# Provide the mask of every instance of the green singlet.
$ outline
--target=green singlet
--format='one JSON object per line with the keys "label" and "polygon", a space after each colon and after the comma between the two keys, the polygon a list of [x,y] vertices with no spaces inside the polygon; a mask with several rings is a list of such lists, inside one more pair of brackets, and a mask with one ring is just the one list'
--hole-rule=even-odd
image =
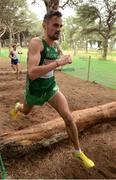
{"label": "green singlet", "polygon": [[[26,86],[24,94],[24,98],[26,102],[26,104],[31,106],[36,105],[42,105],[46,102],[47,102],[57,93],[59,89],[57,84],[56,83],[54,73],[54,69],[43,76],[40,77],[34,80],[31,80],[27,73]],[[41,53],[41,57],[40,62],[38,65],[42,65],[49,60],[53,61],[59,58],[58,52],[56,47],[50,47],[45,40],[42,39],[42,44],[43,42],[44,49]]]}

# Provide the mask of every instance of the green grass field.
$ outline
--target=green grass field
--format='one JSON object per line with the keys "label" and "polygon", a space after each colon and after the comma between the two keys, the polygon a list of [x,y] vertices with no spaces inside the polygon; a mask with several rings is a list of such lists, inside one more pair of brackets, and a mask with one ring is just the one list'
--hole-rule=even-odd
{"label": "green grass field", "polygon": [[[116,89],[116,62],[114,61],[96,60],[98,59],[91,58],[90,65],[89,77],[89,81],[95,81],[95,82],[103,85],[107,87],[109,87],[113,89]],[[84,58],[80,58],[77,56],[73,58],[73,63],[70,65],[64,65],[66,66],[62,67],[62,71],[76,77],[78,77],[84,80],[87,80],[88,78],[88,69],[89,57],[85,59]]]}
{"label": "green grass field", "polygon": [[[109,53],[106,61],[101,59],[101,53],[93,50],[94,51],[88,51],[90,52],[86,53],[83,51],[77,52],[77,54],[74,58],[73,56],[73,61],[71,65],[66,65],[62,67],[62,71],[73,76],[78,77],[82,79],[87,80],[88,76],[88,70],[89,56],[91,56],[90,66],[89,81],[94,81],[107,87],[109,87],[113,89],[116,89],[116,51],[112,51],[112,53]],[[23,47],[22,52],[24,54],[20,55],[19,54],[19,58],[21,63],[25,63],[27,58],[27,49]],[[5,50],[5,48],[0,51],[0,57],[8,57],[8,49],[6,48]],[[69,53],[73,53],[69,51],[67,52],[65,52],[65,54]]]}

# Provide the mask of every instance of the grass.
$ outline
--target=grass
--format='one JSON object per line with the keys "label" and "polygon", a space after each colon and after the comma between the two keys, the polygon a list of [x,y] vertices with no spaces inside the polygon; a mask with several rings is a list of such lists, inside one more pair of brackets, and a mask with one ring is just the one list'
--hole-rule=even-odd
{"label": "grass", "polygon": [[[91,56],[89,77],[89,81],[94,81],[107,87],[109,87],[113,89],[116,89],[116,51],[112,51],[112,52],[108,54],[107,59],[109,60],[105,60],[101,59],[101,52],[95,51],[96,50],[92,50],[87,53],[84,52],[86,51],[78,51],[76,56],[73,57],[73,61],[71,65],[66,65],[62,67],[62,71],[76,77],[78,77],[82,79],[87,80],[88,76],[88,66],[89,60],[88,62],[89,56]],[[21,63],[25,63],[27,59],[27,50],[28,49],[24,48],[22,50],[22,55],[19,55],[19,58]],[[5,48],[0,51],[0,57],[8,57],[8,55],[9,53],[7,48]],[[66,52],[65,50],[64,54],[72,54],[72,52],[70,51]]]}
{"label": "grass", "polygon": [[[91,58],[90,64],[89,81],[94,81],[107,87],[109,87],[113,89],[116,89],[116,62],[114,61],[96,60],[98,59]],[[62,67],[62,71],[76,77],[78,77],[84,80],[88,80],[88,69],[89,57],[87,58],[86,56],[86,59],[75,56],[73,59],[73,63],[70,65],[64,65],[66,66]]]}
{"label": "grass", "polygon": [[[22,54],[19,54],[18,56],[20,60],[20,62],[25,63],[27,59],[27,48],[22,48]],[[8,58],[9,54],[9,52],[8,48],[2,48],[0,51],[0,57],[3,57]]]}

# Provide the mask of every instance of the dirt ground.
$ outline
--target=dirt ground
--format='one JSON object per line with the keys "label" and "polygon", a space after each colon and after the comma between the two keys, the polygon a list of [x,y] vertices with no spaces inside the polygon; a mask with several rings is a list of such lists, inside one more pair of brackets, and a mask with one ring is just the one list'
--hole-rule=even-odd
{"label": "dirt ground", "polygon": [[[76,159],[72,156],[73,148],[71,143],[67,140],[55,145],[52,145],[51,147],[37,151],[21,157],[6,159],[5,163],[8,173],[12,178],[17,179],[40,179],[38,178],[47,179],[116,179],[116,122],[110,122],[112,123],[99,124],[87,130],[79,135],[82,148],[91,159],[95,162],[96,166],[94,169],[88,170],[82,167]],[[46,104],[41,107],[35,107],[31,113],[27,116],[21,116],[19,120],[15,121],[11,120],[9,113],[11,107],[18,101],[23,101],[23,93],[25,81],[25,74],[21,74],[21,80],[16,80],[15,74],[0,74],[0,132],[1,134],[7,131],[15,130],[19,130],[36,124],[45,122],[54,119],[59,116],[58,114],[50,105]],[[116,101],[116,91],[102,86],[97,84],[81,80],[70,76],[60,72],[56,72],[56,78],[61,90],[65,95],[69,103],[71,111],[87,108],[111,102]],[[0,59],[0,72],[11,71],[9,63],[5,60]],[[20,69],[25,69],[23,64]]]}

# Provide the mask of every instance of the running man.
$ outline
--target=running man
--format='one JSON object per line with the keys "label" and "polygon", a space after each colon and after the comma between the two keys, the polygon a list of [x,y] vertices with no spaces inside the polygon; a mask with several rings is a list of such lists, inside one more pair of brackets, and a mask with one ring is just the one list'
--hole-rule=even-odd
{"label": "running man", "polygon": [[19,79],[19,61],[17,49],[16,44],[14,44],[13,46],[12,44],[12,49],[9,54],[9,56],[11,59],[11,66],[14,71],[16,71],[17,79]]}
{"label": "running man", "polygon": [[62,25],[62,14],[58,11],[55,12],[49,12],[44,16],[43,25],[44,31],[44,35],[42,39],[37,38],[39,37],[34,37],[31,41],[29,45],[28,53],[27,70],[27,77],[25,91],[24,99],[24,103],[22,104],[18,102],[13,109],[11,113],[12,117],[16,117],[18,112],[23,112],[26,116],[31,111],[34,105],[42,106],[44,103],[48,102],[59,114],[63,119],[66,127],[67,132],[73,144],[75,150],[74,151],[74,156],[80,161],[83,166],[87,168],[91,168],[95,166],[94,162],[87,157],[81,150],[79,141],[78,132],[76,125],[74,121],[67,101],[65,97],[61,91],[60,91],[56,82],[55,77],[54,71],[57,67],[62,66],[66,64],[70,64],[72,61],[70,55],[66,55],[62,56],[59,60],[57,48],[55,47],[54,42],[59,39]]}

